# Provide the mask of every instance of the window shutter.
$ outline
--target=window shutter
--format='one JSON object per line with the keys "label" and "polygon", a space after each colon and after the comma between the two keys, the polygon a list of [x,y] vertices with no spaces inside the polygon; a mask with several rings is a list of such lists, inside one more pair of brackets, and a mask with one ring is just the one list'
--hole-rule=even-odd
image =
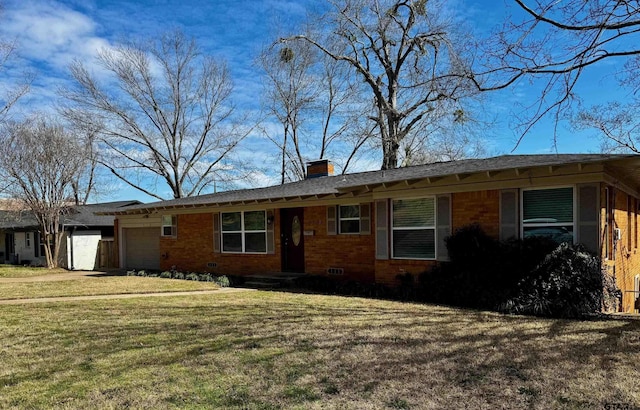
{"label": "window shutter", "polygon": [[337,231],[337,215],[336,206],[327,206],[327,235],[336,235]]}
{"label": "window shutter", "polygon": [[275,254],[275,245],[274,224],[275,226],[274,210],[267,210],[266,213],[267,221],[269,220],[273,221],[269,224],[268,222],[267,225],[266,250],[268,254]]}
{"label": "window shutter", "polygon": [[499,229],[500,235],[500,240],[505,240],[511,238],[519,238],[518,213],[519,213],[518,202],[518,190],[504,190],[500,192],[500,210],[499,208],[500,216],[500,225]]}
{"label": "window shutter", "polygon": [[437,198],[436,236],[436,260],[449,260],[449,257],[445,242],[445,238],[451,235],[451,200],[450,195],[439,195]]}
{"label": "window shutter", "polygon": [[589,250],[597,253],[599,248],[599,208],[600,204],[599,197],[599,188],[597,184],[583,185],[578,185],[577,211],[578,215],[577,220],[577,241],[585,246]]}
{"label": "window shutter", "polygon": [[364,234],[368,235],[371,233],[370,218],[370,203],[360,204],[360,234]]}
{"label": "window shutter", "polygon": [[220,253],[220,214],[218,213],[214,213],[213,216],[213,223],[214,249],[214,253]]}
{"label": "window shutter", "polygon": [[385,260],[389,258],[388,233],[388,203],[386,199],[375,201],[375,205],[376,245],[376,259]]}

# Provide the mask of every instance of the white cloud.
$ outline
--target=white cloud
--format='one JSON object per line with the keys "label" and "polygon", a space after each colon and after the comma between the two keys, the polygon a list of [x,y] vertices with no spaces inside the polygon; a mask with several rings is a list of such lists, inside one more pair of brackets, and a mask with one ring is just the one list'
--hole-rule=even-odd
{"label": "white cloud", "polygon": [[60,3],[51,1],[24,1],[10,3],[6,10],[0,30],[5,37],[14,38],[18,41],[20,54],[29,60],[42,62],[60,70],[64,70],[75,57],[84,60],[92,59],[100,48],[110,45],[107,41],[95,35],[97,25],[91,18]]}

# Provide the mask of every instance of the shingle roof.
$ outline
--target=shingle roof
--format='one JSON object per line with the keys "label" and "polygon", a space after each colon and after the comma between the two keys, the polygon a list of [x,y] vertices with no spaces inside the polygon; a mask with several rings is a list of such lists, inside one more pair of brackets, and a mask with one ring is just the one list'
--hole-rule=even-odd
{"label": "shingle roof", "polygon": [[[62,219],[62,225],[67,226],[87,227],[94,226],[112,226],[114,222],[113,212],[121,208],[128,206],[142,204],[138,200],[129,200],[127,201],[122,201],[103,203],[82,205],[70,207]],[[0,211],[0,229],[16,229],[36,227],[38,224],[33,214],[27,210],[21,211]]]}
{"label": "shingle roof", "polygon": [[236,190],[130,206],[117,211],[116,214],[133,213],[146,210],[179,207],[216,205],[236,202],[264,200],[335,194],[362,186],[401,181],[480,172],[559,165],[574,163],[591,163],[638,156],[615,154],[546,154],[544,155],[509,155],[480,159],[472,159],[434,163],[388,170],[382,170],[315,178],[279,185],[260,188]]}

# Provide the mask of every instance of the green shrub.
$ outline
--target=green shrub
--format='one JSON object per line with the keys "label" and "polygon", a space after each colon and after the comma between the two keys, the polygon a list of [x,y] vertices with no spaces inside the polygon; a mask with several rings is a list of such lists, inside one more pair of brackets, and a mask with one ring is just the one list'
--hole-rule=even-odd
{"label": "green shrub", "polygon": [[214,283],[221,287],[229,287],[230,285],[230,281],[228,277],[224,275],[216,277],[214,277],[212,279]]}
{"label": "green shrub", "polygon": [[[578,318],[601,312],[605,299],[605,283],[606,279],[602,271],[600,259],[584,250],[583,246],[563,243],[548,255],[531,273],[518,284],[518,291],[517,295],[503,304],[502,310],[511,313],[528,314],[553,317]],[[615,288],[606,291],[616,294]]]}
{"label": "green shrub", "polygon": [[185,278],[186,280],[199,281],[199,275],[196,273],[192,273],[194,272],[186,274]]}
{"label": "green shrub", "polygon": [[164,271],[160,273],[160,277],[163,278],[169,279],[172,278],[172,273],[168,271]]}
{"label": "green shrub", "polygon": [[147,276],[147,274],[145,270],[139,270],[136,275],[137,276],[143,277]]}
{"label": "green shrub", "polygon": [[184,273],[178,271],[174,271],[172,274],[172,278],[174,279],[178,279],[183,280],[185,277]]}
{"label": "green shrub", "polygon": [[211,275],[208,273],[201,273],[203,274],[199,274],[199,281],[207,282],[211,282],[213,280]]}
{"label": "green shrub", "polygon": [[137,275],[135,270],[129,270],[126,272],[126,276],[135,276]]}

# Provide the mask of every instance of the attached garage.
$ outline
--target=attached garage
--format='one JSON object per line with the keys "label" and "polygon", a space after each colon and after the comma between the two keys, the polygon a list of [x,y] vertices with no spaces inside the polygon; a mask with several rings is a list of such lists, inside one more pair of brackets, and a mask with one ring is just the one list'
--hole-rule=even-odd
{"label": "attached garage", "polygon": [[123,228],[124,250],[124,267],[128,269],[149,269],[160,270],[160,227],[145,227],[143,228]]}

